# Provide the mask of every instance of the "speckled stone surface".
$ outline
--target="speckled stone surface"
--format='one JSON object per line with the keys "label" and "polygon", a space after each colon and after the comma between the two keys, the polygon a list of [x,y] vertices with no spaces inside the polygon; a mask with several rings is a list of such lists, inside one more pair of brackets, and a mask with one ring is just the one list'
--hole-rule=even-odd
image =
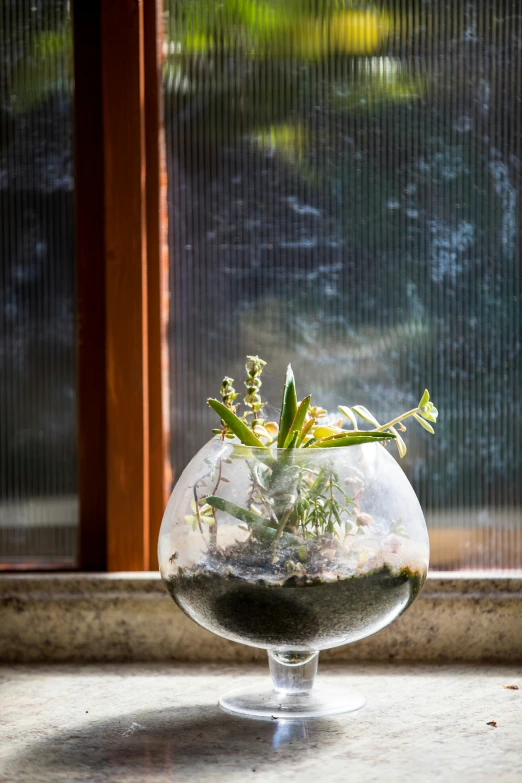
{"label": "speckled stone surface", "polygon": [[[184,615],[169,597],[159,577],[153,574],[0,575],[0,660],[10,662],[41,661],[200,661],[243,662],[254,661],[265,654],[255,649],[233,643],[205,631]],[[430,575],[419,598],[401,618],[376,635],[353,644],[322,653],[322,659],[331,661],[522,662],[522,575],[497,576],[441,575]]]}
{"label": "speckled stone surface", "polygon": [[[334,681],[340,688],[355,686],[367,695],[368,705],[359,712],[331,718],[302,721],[258,721],[225,714],[215,705],[219,692],[266,677],[264,668],[170,664],[4,667],[0,668],[0,782],[9,783],[73,783],[77,781],[131,783],[232,783],[236,781],[354,783],[418,781],[422,783],[519,783],[522,779],[522,756],[520,748],[522,705],[522,670],[512,667],[442,666],[325,666],[320,676]],[[519,684],[521,691],[506,690],[507,684]]]}

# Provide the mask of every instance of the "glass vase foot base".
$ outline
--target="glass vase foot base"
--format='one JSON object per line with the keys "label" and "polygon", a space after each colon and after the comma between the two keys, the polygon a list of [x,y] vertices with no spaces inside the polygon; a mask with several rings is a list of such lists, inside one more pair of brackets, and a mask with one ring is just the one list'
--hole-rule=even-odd
{"label": "glass vase foot base", "polygon": [[322,683],[318,682],[309,692],[295,693],[287,693],[274,690],[269,686],[247,687],[229,692],[220,697],[219,702],[220,706],[228,712],[252,717],[274,719],[295,719],[314,718],[350,712],[361,709],[366,703],[366,698],[356,690],[340,687],[338,683]]}

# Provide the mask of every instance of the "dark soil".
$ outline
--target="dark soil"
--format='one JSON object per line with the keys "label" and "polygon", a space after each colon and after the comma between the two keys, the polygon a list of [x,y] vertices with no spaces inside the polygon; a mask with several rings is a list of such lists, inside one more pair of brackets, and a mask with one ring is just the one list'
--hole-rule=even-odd
{"label": "dark soil", "polygon": [[214,633],[239,642],[268,649],[289,650],[319,650],[357,640],[378,631],[402,613],[418,595],[424,581],[424,574],[404,568],[396,572],[385,566],[367,573],[333,580],[318,576],[313,577],[292,575],[275,582],[247,578],[230,573],[225,574],[206,564],[195,566],[191,571],[183,570],[167,579],[167,587],[174,600],[196,622]]}

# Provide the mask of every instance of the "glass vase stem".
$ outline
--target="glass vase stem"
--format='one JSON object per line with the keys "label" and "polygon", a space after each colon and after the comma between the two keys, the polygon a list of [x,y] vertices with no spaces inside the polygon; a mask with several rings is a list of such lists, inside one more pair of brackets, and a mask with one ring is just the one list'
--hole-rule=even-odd
{"label": "glass vase stem", "polygon": [[269,666],[274,688],[277,692],[290,694],[310,692],[313,687],[318,665],[319,652],[313,652],[293,653],[268,651]]}

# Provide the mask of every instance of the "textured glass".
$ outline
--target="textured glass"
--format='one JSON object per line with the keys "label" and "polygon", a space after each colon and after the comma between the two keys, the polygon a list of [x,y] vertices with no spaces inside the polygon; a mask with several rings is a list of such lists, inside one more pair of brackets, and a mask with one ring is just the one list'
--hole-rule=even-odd
{"label": "textured glass", "polygon": [[414,406],[426,385],[441,414],[435,438],[414,425],[407,430],[408,453],[402,464],[424,507],[432,545],[432,568],[522,568],[521,475],[521,413],[522,347],[520,281],[522,18],[518,0],[414,0],[371,2],[324,0],[167,0],[164,80],[168,162],[171,275],[170,367],[171,371],[172,458],[176,476],[208,437],[215,421],[205,399],[217,393],[224,373],[233,376],[241,389],[244,355],[257,353],[269,363],[263,393],[277,405],[286,363],[292,361],[300,395],[313,391],[315,402],[334,410],[339,403],[365,405],[380,418]]}
{"label": "textured glass", "polygon": [[75,307],[72,136],[72,42],[69,4],[61,0],[29,1],[3,2],[0,18],[0,452],[0,566],[62,566],[75,564],[77,516],[75,362]]}

